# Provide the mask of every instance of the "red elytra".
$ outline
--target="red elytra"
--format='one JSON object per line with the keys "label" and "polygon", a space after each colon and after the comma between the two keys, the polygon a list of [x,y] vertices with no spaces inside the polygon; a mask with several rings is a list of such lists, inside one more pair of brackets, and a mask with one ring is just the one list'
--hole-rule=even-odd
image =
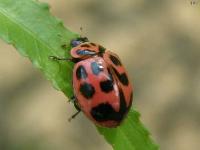
{"label": "red elytra", "polygon": [[131,84],[128,78],[127,73],[119,58],[116,54],[112,52],[107,50],[101,46],[95,43],[84,41],[80,39],[78,40],[73,40],[77,43],[75,45],[72,43],[73,48],[71,50],[71,54],[72,58],[76,60],[73,71],[73,86],[74,90],[75,102],[78,108],[92,121],[97,125],[110,128],[119,126],[122,121],[125,117],[129,110],[132,104],[133,89]]}

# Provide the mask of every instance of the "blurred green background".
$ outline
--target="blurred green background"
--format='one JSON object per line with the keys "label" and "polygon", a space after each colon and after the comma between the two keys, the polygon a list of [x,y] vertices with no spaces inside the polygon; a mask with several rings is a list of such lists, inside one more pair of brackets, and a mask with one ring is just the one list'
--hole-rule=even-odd
{"label": "blurred green background", "polygon": [[[162,150],[197,150],[200,146],[200,93],[200,17],[200,2],[193,5],[190,4],[190,0],[170,0],[166,1],[154,0],[149,1],[139,0],[125,0],[121,1],[111,0],[75,0],[71,1],[63,0],[42,0],[51,4],[51,12],[56,16],[62,19],[67,27],[71,30],[76,32],[80,32],[79,28],[83,27],[82,35],[87,36],[90,40],[101,44],[119,54],[129,73],[130,78],[134,84],[135,90],[133,104],[140,111],[142,115],[141,119],[147,128],[151,131],[153,138],[160,146]],[[112,149],[97,132],[93,124],[85,118],[83,114],[79,115],[76,119],[69,123],[67,120],[75,111],[74,106],[67,103],[67,99],[63,93],[56,91],[44,77],[41,72],[33,67],[29,60],[20,56],[14,48],[0,41],[0,150],[80,150],[84,149],[89,150],[110,150]]]}

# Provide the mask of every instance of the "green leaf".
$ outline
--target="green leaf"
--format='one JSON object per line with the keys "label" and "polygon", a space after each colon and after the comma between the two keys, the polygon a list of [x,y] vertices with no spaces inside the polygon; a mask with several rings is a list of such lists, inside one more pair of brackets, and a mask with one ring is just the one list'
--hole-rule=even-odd
{"label": "green leaf", "polygon": [[[68,62],[58,62],[49,60],[49,56],[56,56],[65,58],[70,57],[69,51],[71,50],[70,41],[79,35],[70,31],[64,27],[62,21],[52,16],[49,12],[49,6],[46,4],[31,0],[0,0],[0,37],[6,41],[7,43],[11,44],[19,51],[21,55],[28,57],[32,62],[34,66],[40,69],[45,75],[47,79],[51,81],[55,88],[64,92],[66,96],[71,96],[73,91],[71,86],[73,64]],[[121,126],[117,128],[113,129],[102,128],[98,127],[98,130],[113,147],[113,149],[118,150],[124,149],[127,150],[154,150],[159,149],[150,138],[147,130],[143,126],[139,120],[139,114],[135,111],[131,110],[127,118]]]}
{"label": "green leaf", "polygon": [[121,125],[117,128],[110,129],[108,128],[98,128],[98,129],[103,136],[104,134],[105,139],[112,145],[114,150],[155,150],[159,149],[157,145],[150,139],[150,135],[149,133],[142,124],[139,119],[139,115],[140,116],[138,112],[132,109],[131,109],[129,113],[127,118],[125,120],[122,125]]}
{"label": "green leaf", "polygon": [[[61,57],[70,57],[69,53],[70,47],[70,40],[76,38],[78,35],[67,30],[63,25],[62,21],[50,15],[49,10],[49,6],[44,3],[40,3],[36,1],[28,0],[0,0],[0,36],[6,41],[11,44],[24,56],[26,56],[31,60],[35,67],[36,67],[43,71],[48,80],[52,81],[55,88],[62,91],[67,95],[72,95],[71,77],[73,65],[65,62],[56,62],[48,59],[50,55]],[[67,48],[65,50],[61,45],[66,44]]]}

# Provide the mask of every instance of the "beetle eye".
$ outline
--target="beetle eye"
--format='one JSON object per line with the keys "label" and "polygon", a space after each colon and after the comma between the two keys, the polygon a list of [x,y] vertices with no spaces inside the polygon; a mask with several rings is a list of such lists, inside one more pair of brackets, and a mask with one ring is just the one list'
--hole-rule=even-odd
{"label": "beetle eye", "polygon": [[81,41],[73,40],[71,42],[72,47],[75,47],[81,44]]}

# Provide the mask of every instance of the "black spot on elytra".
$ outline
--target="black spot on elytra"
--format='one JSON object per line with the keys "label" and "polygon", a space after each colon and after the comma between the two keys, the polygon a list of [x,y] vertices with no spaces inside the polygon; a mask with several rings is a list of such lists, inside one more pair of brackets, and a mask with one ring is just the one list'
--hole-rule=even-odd
{"label": "black spot on elytra", "polygon": [[127,86],[129,83],[128,78],[126,74],[126,73],[119,74],[119,73],[113,66],[112,68],[117,76],[119,80],[123,85]]}
{"label": "black spot on elytra", "polygon": [[103,72],[103,66],[102,66],[96,62],[92,62],[91,65],[91,67],[93,74],[98,75],[102,70]]}
{"label": "black spot on elytra", "polygon": [[122,120],[126,114],[128,110],[126,106],[126,103],[124,95],[122,90],[120,88],[119,91],[120,107],[119,113],[118,111],[117,113],[109,103],[104,103],[100,104],[92,109],[90,113],[91,113],[92,117],[97,121],[101,122],[111,120],[119,122],[123,121]]}
{"label": "black spot on elytra", "polygon": [[112,55],[108,56],[110,57],[110,59],[113,63],[114,64],[117,66],[121,66],[122,65],[119,59],[116,57]]}
{"label": "black spot on elytra", "polygon": [[92,55],[96,54],[96,52],[85,49],[84,50],[80,49],[79,48],[76,52],[76,54],[81,55]]}
{"label": "black spot on elytra", "polygon": [[103,92],[108,93],[113,90],[113,84],[112,80],[107,80],[105,81],[101,81],[100,84],[101,89]]}
{"label": "black spot on elytra", "polygon": [[119,92],[120,102],[120,108],[119,115],[121,116],[125,116],[123,115],[127,112],[127,108],[124,94],[121,88],[119,88]]}
{"label": "black spot on elytra", "polygon": [[128,85],[129,81],[128,83],[128,79],[126,73],[122,73],[124,74],[121,74],[119,78],[121,83],[124,85]]}
{"label": "black spot on elytra", "polygon": [[81,65],[77,68],[76,72],[76,76],[78,80],[82,79],[86,79],[88,75],[87,74],[86,70],[85,70],[84,66]]}
{"label": "black spot on elytra", "polygon": [[107,103],[103,103],[101,104],[100,104],[96,107],[91,110],[91,114],[92,116],[95,120],[100,122],[103,121],[112,120],[110,119],[115,120],[116,116],[116,112],[115,111],[111,105]]}
{"label": "black spot on elytra", "polygon": [[93,96],[95,92],[95,91],[94,87],[90,84],[85,82],[86,83],[81,84],[80,87],[80,91],[84,97],[88,99],[93,97]]}
{"label": "black spot on elytra", "polygon": [[91,46],[87,44],[82,44],[81,47],[85,47],[89,48]]}

